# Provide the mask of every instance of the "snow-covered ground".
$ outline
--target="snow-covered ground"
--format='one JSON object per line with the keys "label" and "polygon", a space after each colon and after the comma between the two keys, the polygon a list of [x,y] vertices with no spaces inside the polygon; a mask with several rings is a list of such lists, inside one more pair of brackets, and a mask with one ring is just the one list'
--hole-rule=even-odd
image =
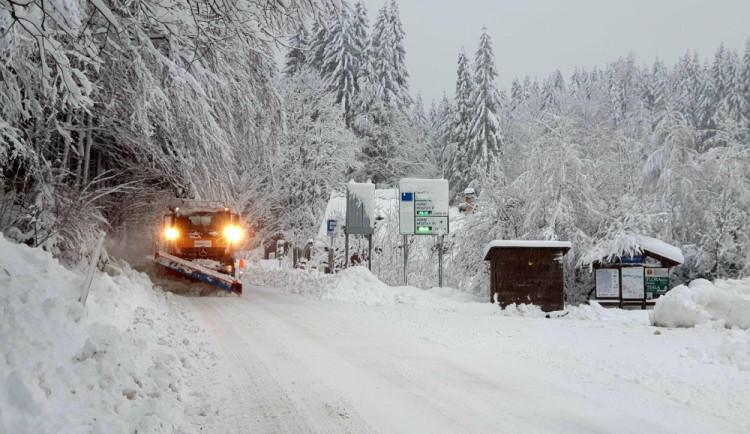
{"label": "snow-covered ground", "polygon": [[278,269],[277,262],[269,262],[261,269],[250,270],[248,276],[267,285],[272,282],[281,288],[249,288],[241,299],[195,298],[191,300],[218,343],[217,353],[225,355],[226,371],[232,372],[235,392],[230,402],[239,403],[216,430],[232,430],[238,420],[256,430],[307,431],[483,431],[746,432],[750,429],[750,372],[725,352],[728,346],[747,353],[747,331],[726,329],[720,321],[709,321],[698,327],[669,329],[651,326],[648,311],[609,310],[596,305],[569,309],[565,317],[549,318],[533,307],[521,306],[502,310],[447,289],[424,291],[409,287],[388,288],[362,268],[349,269],[335,277]]}
{"label": "snow-covered ground", "polygon": [[[387,287],[361,266],[333,275],[280,268],[278,261],[255,262],[247,271],[243,297],[180,297],[152,288],[147,276],[121,264],[121,273],[98,274],[85,313],[77,302],[82,276],[64,269],[46,253],[0,240],[0,432],[499,432],[748,432],[750,428],[750,333],[744,327],[742,310],[750,297],[750,281],[697,282],[669,293],[653,312],[606,309],[596,305],[571,308],[550,318],[532,306],[514,306],[504,309],[448,288]],[[679,319],[678,328],[655,327]]]}
{"label": "snow-covered ground", "polygon": [[111,275],[97,272],[85,309],[78,302],[83,281],[81,274],[67,270],[45,252],[9,242],[0,236],[0,433],[74,433],[78,432],[127,433],[198,432],[215,414],[218,404],[205,385],[213,381],[216,358],[186,299],[154,289],[147,275],[133,270],[125,263],[108,267]]}

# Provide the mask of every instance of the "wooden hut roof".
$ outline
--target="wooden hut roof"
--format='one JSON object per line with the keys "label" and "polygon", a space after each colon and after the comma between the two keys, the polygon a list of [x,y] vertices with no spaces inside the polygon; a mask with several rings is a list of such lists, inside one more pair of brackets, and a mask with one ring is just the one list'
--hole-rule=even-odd
{"label": "wooden hut roof", "polygon": [[489,253],[492,249],[499,248],[545,248],[563,250],[567,251],[573,247],[570,241],[557,241],[535,240],[493,240],[485,246],[484,255],[484,260],[489,260]]}

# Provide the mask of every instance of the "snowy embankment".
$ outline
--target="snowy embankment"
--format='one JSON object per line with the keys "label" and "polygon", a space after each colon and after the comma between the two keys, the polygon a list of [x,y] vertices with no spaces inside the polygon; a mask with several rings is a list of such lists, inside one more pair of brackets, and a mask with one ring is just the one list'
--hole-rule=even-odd
{"label": "snowy embankment", "polygon": [[214,411],[203,386],[214,357],[207,343],[198,341],[204,333],[195,325],[192,311],[185,301],[168,293],[153,289],[147,276],[122,263],[110,270],[112,275],[97,273],[85,308],[78,302],[83,276],[62,266],[46,252],[9,242],[0,235],[0,405],[0,432],[196,432],[204,416]]}
{"label": "snowy embankment", "polygon": [[411,286],[392,287],[382,282],[364,266],[357,266],[342,270],[334,275],[327,275],[314,270],[307,271],[283,268],[279,266],[277,261],[261,261],[249,267],[242,281],[256,285],[281,288],[289,293],[298,294],[316,299],[369,306],[379,306],[399,304],[434,304],[450,300],[462,303],[484,301],[472,295],[450,288],[435,288],[424,290]]}

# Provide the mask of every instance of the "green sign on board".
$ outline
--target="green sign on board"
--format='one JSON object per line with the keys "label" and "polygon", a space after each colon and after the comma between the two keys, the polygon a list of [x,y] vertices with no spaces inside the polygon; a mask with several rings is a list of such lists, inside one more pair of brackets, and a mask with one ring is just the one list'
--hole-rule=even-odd
{"label": "green sign on board", "polygon": [[645,268],[645,287],[646,293],[659,294],[666,294],[669,290],[669,268]]}

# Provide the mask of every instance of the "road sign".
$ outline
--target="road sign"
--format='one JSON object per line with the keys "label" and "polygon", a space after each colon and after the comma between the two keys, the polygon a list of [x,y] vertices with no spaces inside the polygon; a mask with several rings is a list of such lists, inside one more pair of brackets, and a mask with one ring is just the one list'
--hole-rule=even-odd
{"label": "road sign", "polygon": [[337,220],[333,219],[329,219],[328,221],[327,219],[327,230],[328,234],[330,234],[334,232],[336,227],[337,227]]}
{"label": "road sign", "polygon": [[352,181],[347,184],[347,195],[346,218],[345,230],[346,234],[365,235],[371,235],[374,231],[374,212],[375,206],[374,202],[375,192],[375,185],[371,183],[357,183]]}
{"label": "road sign", "polygon": [[406,235],[445,235],[449,233],[448,181],[444,179],[402,179],[399,184],[400,190],[399,212],[400,222],[400,233]]}
{"label": "road sign", "polygon": [[669,290],[669,268],[645,268],[645,292],[653,294],[666,294]]}

